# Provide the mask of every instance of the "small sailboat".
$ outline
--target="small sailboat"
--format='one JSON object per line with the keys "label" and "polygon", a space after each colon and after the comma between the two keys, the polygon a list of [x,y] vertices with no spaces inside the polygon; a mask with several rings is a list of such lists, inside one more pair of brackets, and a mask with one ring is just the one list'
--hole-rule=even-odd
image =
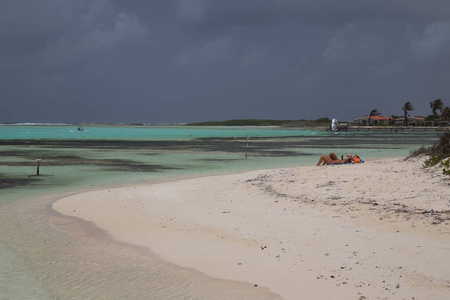
{"label": "small sailboat", "polygon": [[76,118],[78,126],[78,131],[82,132],[85,131],[83,127],[81,125],[78,119]]}
{"label": "small sailboat", "polygon": [[337,119],[333,118],[330,127],[327,128],[327,131],[331,130],[331,133],[336,134],[339,129],[339,127]]}
{"label": "small sailboat", "polygon": [[333,118],[332,120],[331,129],[332,133],[336,133],[339,128],[338,122],[337,119]]}

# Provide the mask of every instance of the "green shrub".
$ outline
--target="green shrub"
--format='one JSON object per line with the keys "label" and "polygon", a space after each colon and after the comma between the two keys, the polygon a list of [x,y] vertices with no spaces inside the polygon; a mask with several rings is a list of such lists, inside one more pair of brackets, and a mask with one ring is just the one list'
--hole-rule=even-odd
{"label": "green shrub", "polygon": [[406,160],[415,157],[421,156],[424,155],[431,155],[431,149],[432,148],[423,146],[419,148],[414,150],[411,150],[410,154],[404,159]]}
{"label": "green shrub", "polygon": [[442,161],[443,167],[444,165],[443,172],[445,174],[450,175],[450,158],[446,158],[448,159]]}
{"label": "green shrub", "polygon": [[448,157],[448,156],[443,155],[431,154],[429,158],[428,159],[424,161],[424,167],[428,167],[437,165],[439,163],[444,162],[442,161]]}
{"label": "green shrub", "polygon": [[424,162],[424,167],[428,167],[433,166],[440,164],[444,166],[443,173],[449,175],[450,175],[450,133],[445,133],[440,137],[439,141],[432,146],[427,148],[428,147],[422,147],[416,150],[412,151],[408,158],[413,157],[421,155],[428,155],[429,157]]}

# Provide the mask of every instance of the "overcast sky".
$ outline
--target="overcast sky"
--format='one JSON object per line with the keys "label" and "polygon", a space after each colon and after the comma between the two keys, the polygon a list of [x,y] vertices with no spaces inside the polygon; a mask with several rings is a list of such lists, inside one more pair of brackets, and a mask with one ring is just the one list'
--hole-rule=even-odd
{"label": "overcast sky", "polygon": [[409,100],[416,109],[410,114],[426,116],[432,113],[428,103],[440,97],[446,106],[450,106],[450,0],[154,0],[150,1],[120,0],[1,0],[0,5],[0,122],[75,122],[76,118],[83,122],[142,122],[147,123],[204,121],[244,118],[293,119],[314,119],[325,117],[351,121],[376,109],[385,116],[401,115],[404,103]]}

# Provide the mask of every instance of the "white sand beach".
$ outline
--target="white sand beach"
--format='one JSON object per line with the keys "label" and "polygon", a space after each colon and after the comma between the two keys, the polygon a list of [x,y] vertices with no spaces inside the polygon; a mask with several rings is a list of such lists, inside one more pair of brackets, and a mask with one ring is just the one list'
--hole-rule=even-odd
{"label": "white sand beach", "polygon": [[442,173],[440,168],[424,169],[422,165],[423,159],[404,161],[400,159],[388,159],[374,160],[366,159],[366,163],[350,165],[298,167],[196,178],[155,184],[86,192],[70,196],[54,202],[52,208],[60,213],[94,223],[118,241],[149,248],[163,260],[185,267],[198,270],[211,277],[246,282],[266,288],[285,299],[450,299],[450,181]]}

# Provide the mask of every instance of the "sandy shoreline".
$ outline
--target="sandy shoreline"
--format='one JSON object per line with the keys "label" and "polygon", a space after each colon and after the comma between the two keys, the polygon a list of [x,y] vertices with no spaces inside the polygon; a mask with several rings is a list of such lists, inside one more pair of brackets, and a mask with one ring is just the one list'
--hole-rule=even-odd
{"label": "sandy shoreline", "polygon": [[196,269],[211,277],[246,282],[263,286],[286,299],[406,299],[450,299],[450,221],[449,182],[439,169],[422,170],[420,160],[382,159],[359,164],[321,167],[303,167],[249,172],[241,174],[213,176],[147,185],[87,192],[60,199],[53,204],[53,209],[60,213],[92,222],[119,241],[150,248],[162,259],[180,266]]}

